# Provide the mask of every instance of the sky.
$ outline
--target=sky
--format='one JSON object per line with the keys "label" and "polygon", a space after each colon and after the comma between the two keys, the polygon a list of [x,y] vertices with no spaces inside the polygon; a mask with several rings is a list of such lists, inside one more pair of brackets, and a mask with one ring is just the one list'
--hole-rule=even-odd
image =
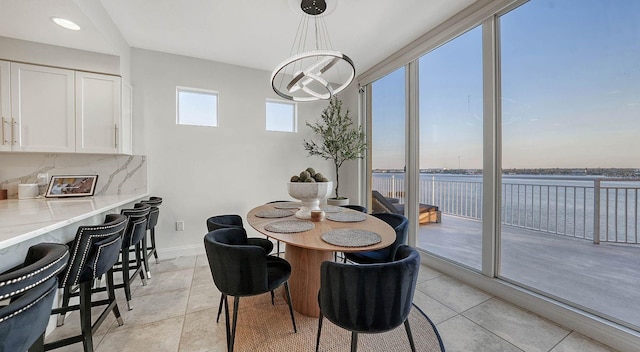
{"label": "sky", "polygon": [[[568,168],[611,167],[640,168],[640,0],[533,0],[500,17],[501,81],[502,94],[500,98],[503,168]],[[420,133],[420,168],[482,168],[482,56],[481,27],[476,27],[419,59]],[[404,164],[404,67],[373,83],[373,168],[402,168]]]}

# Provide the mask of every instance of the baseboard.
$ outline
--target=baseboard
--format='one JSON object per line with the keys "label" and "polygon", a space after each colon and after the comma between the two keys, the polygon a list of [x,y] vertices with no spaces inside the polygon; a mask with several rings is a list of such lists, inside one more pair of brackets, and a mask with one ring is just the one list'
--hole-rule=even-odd
{"label": "baseboard", "polygon": [[158,248],[157,251],[159,259],[161,260],[165,258],[174,258],[184,256],[193,256],[198,255],[205,254],[204,245],[191,245],[187,246],[177,247],[162,249]]}

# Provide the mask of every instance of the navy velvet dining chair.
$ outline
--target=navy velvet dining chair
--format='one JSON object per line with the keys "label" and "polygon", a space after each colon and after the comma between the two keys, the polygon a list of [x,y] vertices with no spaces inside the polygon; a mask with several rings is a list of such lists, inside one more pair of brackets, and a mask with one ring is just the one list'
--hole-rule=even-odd
{"label": "navy velvet dining chair", "polygon": [[[219,215],[208,218],[206,222],[208,231],[210,232],[222,228],[239,228],[244,229],[241,216],[234,214],[227,214],[225,215]],[[267,239],[259,238],[250,238],[246,237],[247,244],[260,246],[265,250],[267,254],[272,252],[273,248],[273,243]],[[221,314],[224,300],[224,296],[221,296],[216,322],[218,322]]]}
{"label": "navy velvet dining chair", "polygon": [[352,332],[351,345],[351,352],[357,351],[357,341],[359,333],[379,333],[388,331],[404,324],[411,350],[415,352],[415,346],[410,327],[408,316],[411,310],[420,264],[420,256],[416,250],[406,245],[402,245],[397,248],[394,260],[384,263],[359,265],[326,261],[321,264],[321,285],[318,297],[320,313],[316,343],[316,352],[319,348],[323,319],[326,318],[336,325]]}
{"label": "navy velvet dining chair", "polygon": [[[264,248],[247,243],[246,231],[242,228],[222,228],[209,232],[204,238],[204,244],[211,272],[216,286],[222,294],[225,310],[228,351],[233,351],[240,298],[271,292],[273,301],[273,291],[282,285],[284,286],[294,331],[297,332],[294,314],[292,307],[288,282],[291,272],[291,265],[284,259],[268,255]],[[234,297],[233,321],[232,326],[229,317],[228,296]]]}
{"label": "navy velvet dining chair", "polygon": [[345,257],[344,261],[348,260],[357,263],[362,264],[381,263],[393,260],[396,251],[399,246],[407,243],[408,229],[408,219],[402,215],[391,213],[375,213],[371,215],[384,221],[392,227],[396,233],[396,238],[394,242],[387,247],[378,250],[350,253],[344,253]]}

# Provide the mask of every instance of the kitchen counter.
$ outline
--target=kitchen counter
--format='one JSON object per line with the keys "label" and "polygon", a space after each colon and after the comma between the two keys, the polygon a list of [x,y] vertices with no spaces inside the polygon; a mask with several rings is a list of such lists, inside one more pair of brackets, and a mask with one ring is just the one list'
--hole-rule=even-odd
{"label": "kitchen counter", "polygon": [[78,226],[101,224],[104,220],[104,216],[109,213],[119,213],[121,208],[132,207],[134,203],[148,195],[144,194],[114,195],[98,196],[83,198],[44,198],[17,200],[19,199],[0,200],[0,271],[18,264],[23,260],[27,250],[31,245],[42,242],[49,242],[66,243],[74,238]]}

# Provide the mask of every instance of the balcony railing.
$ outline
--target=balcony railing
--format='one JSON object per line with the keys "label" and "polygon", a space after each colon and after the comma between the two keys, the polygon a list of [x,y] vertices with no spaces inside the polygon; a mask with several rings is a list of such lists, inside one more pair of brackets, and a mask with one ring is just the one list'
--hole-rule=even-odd
{"label": "balcony railing", "polygon": [[[573,177],[556,177],[519,176],[515,177],[504,177],[501,189],[501,220],[502,224],[531,230],[589,240],[595,243],[606,242],[640,244],[638,233],[640,225],[639,210],[639,200],[640,180],[627,179]],[[438,206],[443,213],[478,220],[482,219],[482,176],[451,175],[453,176],[429,175],[422,174],[420,179],[419,202]],[[377,174],[373,175],[373,188],[386,196],[398,198],[402,204],[405,199],[404,174]]]}

